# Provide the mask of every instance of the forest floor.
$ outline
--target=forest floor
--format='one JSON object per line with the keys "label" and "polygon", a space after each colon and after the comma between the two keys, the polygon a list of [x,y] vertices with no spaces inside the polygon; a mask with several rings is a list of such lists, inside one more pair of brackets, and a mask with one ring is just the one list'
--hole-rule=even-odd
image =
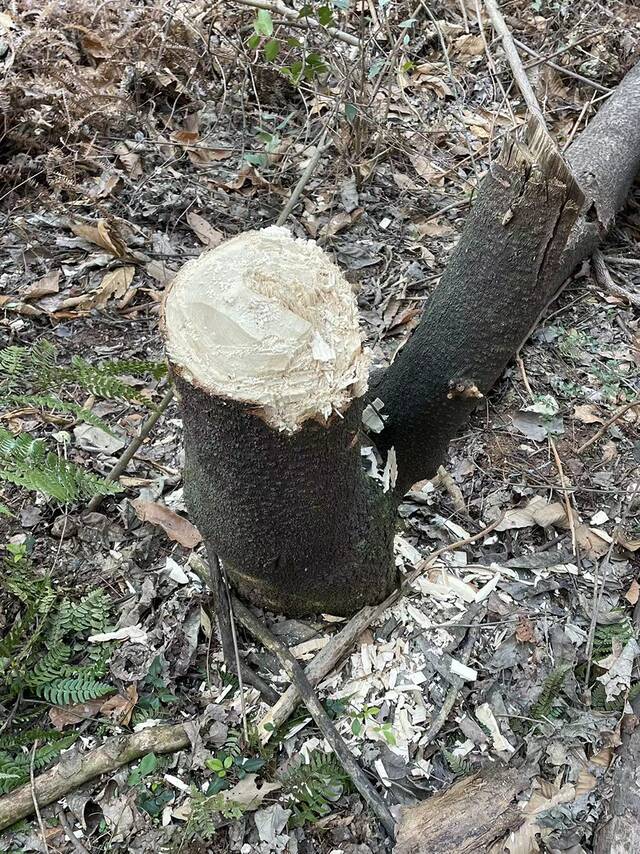
{"label": "forest floor", "polygon": [[[357,290],[364,334],[378,364],[386,363],[415,327],[458,237],[479,182],[504,138],[525,122],[525,110],[487,16],[479,28],[475,0],[311,4],[312,30],[235,2],[111,2],[13,0],[0,13],[2,144],[0,151],[0,339],[5,347],[51,342],[63,367],[75,356],[94,364],[163,359],[158,322],[163,290],[183,262],[239,231],[273,225],[317,147],[325,148],[287,224],[296,236],[314,238],[334,258]],[[408,569],[433,551],[478,533],[505,514],[491,534],[444,554],[405,598],[365,631],[350,654],[317,688],[335,725],[391,805],[411,805],[449,787],[480,768],[526,766],[531,783],[517,804],[526,819],[509,842],[497,838],[491,852],[593,852],[594,828],[605,819],[624,716],[639,689],[634,661],[640,649],[639,407],[622,407],[638,400],[640,265],[640,193],[636,187],[602,250],[616,293],[587,264],[573,276],[448,455],[447,478],[416,484],[401,506],[397,565]],[[261,747],[254,728],[269,707],[255,688],[240,689],[223,668],[206,592],[188,560],[199,539],[187,520],[181,490],[181,419],[173,401],[120,479],[122,491],[88,513],[86,503],[57,501],[6,482],[1,488],[4,564],[0,577],[0,639],[22,622],[28,637],[0,666],[0,794],[36,775],[71,745],[85,750],[156,721],[193,721],[190,749],[145,757],[68,794],[61,808],[48,807],[0,837],[0,851],[261,852],[369,854],[391,850],[383,832],[345,778],[303,707]],[[520,44],[550,130],[565,147],[640,56],[640,10],[634,1],[515,0],[501,4],[511,31]],[[112,433],[29,401],[0,403],[0,429],[47,438],[47,447],[96,474],[106,475],[165,392],[166,380],[143,370],[124,378],[135,400],[78,382],[68,397],[107,422]],[[25,615],[26,587],[45,580],[49,606],[97,614],[65,623],[54,639],[66,668],[32,678],[52,650],[39,646],[43,609]],[[306,663],[342,624],[329,616],[301,622],[266,613],[265,621]],[[279,692],[288,684],[277,660],[241,633],[240,654]],[[60,686],[59,676],[102,660],[99,691]],[[462,826],[472,813],[462,785],[446,819]],[[331,21],[362,43],[355,48],[328,32]]]}

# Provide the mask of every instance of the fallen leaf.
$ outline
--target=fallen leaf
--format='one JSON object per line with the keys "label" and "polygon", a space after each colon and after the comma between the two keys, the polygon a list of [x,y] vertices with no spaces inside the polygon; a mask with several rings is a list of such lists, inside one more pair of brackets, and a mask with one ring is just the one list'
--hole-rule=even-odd
{"label": "fallen leaf", "polygon": [[31,284],[22,295],[23,300],[39,299],[46,296],[55,294],[59,292],[59,287],[60,271],[56,270],[49,273],[40,279]]}
{"label": "fallen leaf", "polygon": [[90,643],[100,643],[124,640],[133,642],[139,644],[146,644],[147,638],[147,631],[138,624],[133,626],[123,627],[113,631],[92,635],[87,638]]}
{"label": "fallen leaf", "polygon": [[135,685],[131,685],[126,689],[125,694],[116,694],[105,701],[100,707],[100,712],[106,716],[112,719],[119,725],[128,726],[131,720],[133,711],[138,701],[138,693]]}
{"label": "fallen leaf", "polygon": [[263,781],[258,785],[258,774],[247,774],[245,777],[232,787],[223,791],[222,793],[225,803],[230,804],[239,804],[246,810],[256,810],[270,793],[281,788],[281,784]]}
{"label": "fallen leaf", "polygon": [[361,208],[357,208],[348,213],[344,211],[335,214],[321,229],[320,233],[326,236],[333,236],[353,225],[362,215],[365,209]]}
{"label": "fallen leaf", "polygon": [[[284,809],[280,804],[275,804],[255,814],[255,820],[254,818],[260,841],[270,846],[268,850],[282,850],[282,844],[276,844],[282,841],[281,833],[285,827],[292,811],[288,809]],[[283,838],[287,840],[288,836]]]}
{"label": "fallen leaf", "polygon": [[104,695],[100,697],[83,703],[79,703],[66,706],[54,706],[49,711],[49,717],[55,729],[62,731],[65,727],[75,725],[82,721],[96,717],[101,708],[105,702]]}
{"label": "fallen leaf", "polygon": [[71,229],[75,235],[84,239],[110,252],[117,257],[123,257],[126,253],[126,246],[122,239],[117,232],[115,226],[109,223],[104,219],[98,219],[95,225],[81,223],[76,225],[72,225]]}
{"label": "fallen leaf", "polygon": [[209,248],[213,248],[219,245],[224,239],[224,234],[220,231],[212,226],[209,222],[195,212],[188,212],[186,218],[188,223],[200,241]]}
{"label": "fallen leaf", "polygon": [[122,449],[126,443],[122,438],[113,435],[98,427],[84,423],[75,427],[73,431],[78,447],[91,453],[105,453],[111,455]]}
{"label": "fallen leaf", "polygon": [[193,548],[202,541],[202,537],[193,524],[164,505],[154,502],[137,499],[131,502],[139,519],[161,527],[170,538],[186,548]]}
{"label": "fallen leaf", "polygon": [[135,267],[131,266],[123,266],[111,271],[107,272],[103,278],[101,283],[97,290],[92,296],[92,304],[96,307],[104,307],[110,299],[122,299],[127,292],[135,274]]}
{"label": "fallen leaf", "polygon": [[592,404],[585,404],[583,405],[576,405],[574,408],[574,417],[578,420],[585,424],[600,423],[604,423],[604,419],[602,419],[598,413],[598,408]]}
{"label": "fallen leaf", "polygon": [[597,678],[605,687],[607,701],[612,701],[623,692],[629,690],[634,662],[640,651],[640,647],[634,638],[631,638],[623,648],[620,644],[616,650],[616,644],[614,639],[614,653],[597,662],[599,666],[605,668],[607,672]]}
{"label": "fallen leaf", "polygon": [[537,639],[536,636],[535,626],[531,620],[527,618],[521,618],[518,623],[515,634],[518,641],[522,643],[535,643]]}
{"label": "fallen leaf", "polygon": [[139,154],[130,150],[128,146],[124,143],[120,143],[115,147],[115,151],[120,161],[124,166],[131,178],[137,178],[143,175],[142,161]]}

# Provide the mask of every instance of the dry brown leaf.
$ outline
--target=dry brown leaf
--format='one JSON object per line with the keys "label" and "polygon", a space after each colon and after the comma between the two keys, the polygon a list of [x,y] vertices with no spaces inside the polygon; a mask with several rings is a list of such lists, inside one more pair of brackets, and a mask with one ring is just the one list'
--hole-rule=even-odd
{"label": "dry brown leaf", "polygon": [[432,186],[441,188],[444,184],[444,176],[442,172],[434,166],[428,157],[420,154],[417,154],[408,156],[418,175],[428,182]]}
{"label": "dry brown leaf", "polygon": [[186,218],[188,223],[200,241],[208,248],[213,248],[219,245],[224,239],[224,234],[220,231],[212,226],[206,219],[194,212],[188,212]]}
{"label": "dry brown leaf", "polygon": [[106,46],[100,37],[95,33],[86,31],[81,40],[82,47],[85,52],[94,58],[99,59],[106,59],[112,57],[112,49]]}
{"label": "dry brown leaf", "polygon": [[49,711],[49,717],[53,725],[57,730],[62,731],[65,727],[76,725],[82,721],[96,717],[101,708],[105,702],[104,696],[83,703],[79,703],[66,706],[54,706]]}
{"label": "dry brown leaf", "polygon": [[602,463],[608,463],[613,461],[617,457],[618,453],[616,444],[612,441],[608,441],[603,445],[601,459]]}
{"label": "dry brown leaf", "polygon": [[98,219],[95,225],[82,223],[70,226],[75,235],[84,239],[110,252],[117,257],[123,257],[126,253],[126,246],[121,237],[119,236],[115,227],[104,219]]}
{"label": "dry brown leaf", "polygon": [[120,161],[124,166],[131,178],[137,178],[143,175],[142,161],[140,155],[135,152],[130,150],[128,146],[124,143],[120,143],[114,148]]}
{"label": "dry brown leaf", "polygon": [[632,605],[636,605],[640,596],[640,585],[636,579],[633,579],[625,595],[625,599]]}
{"label": "dry brown leaf", "polygon": [[598,408],[592,404],[585,404],[583,405],[576,405],[574,408],[574,417],[578,420],[585,424],[600,423],[604,423],[604,419],[602,419],[598,413]]}
{"label": "dry brown leaf", "polygon": [[142,499],[137,499],[131,502],[139,519],[161,527],[170,538],[186,548],[193,548],[202,541],[201,535],[192,523],[177,514],[164,505],[150,501],[146,501]]}
{"label": "dry brown leaf", "polygon": [[478,56],[484,54],[484,41],[480,35],[465,34],[454,40],[453,53],[460,56]]}
{"label": "dry brown leaf", "polygon": [[50,272],[30,285],[25,291],[21,297],[25,300],[36,300],[49,295],[55,294],[59,292],[59,287],[60,271],[56,270]]}
{"label": "dry brown leaf", "polygon": [[262,781],[259,787],[257,783],[258,777],[256,774],[248,774],[230,789],[225,790],[221,793],[226,803],[238,803],[246,810],[256,810],[270,793],[281,788],[281,784]]}
{"label": "dry brown leaf", "polygon": [[518,641],[524,643],[535,643],[537,639],[536,635],[535,626],[529,618],[522,618],[518,623],[515,634]]}
{"label": "dry brown leaf", "polygon": [[107,717],[111,718],[119,725],[127,726],[130,722],[133,711],[138,701],[138,693],[135,685],[131,685],[126,689],[125,694],[117,694],[104,701],[100,707],[100,712]]}
{"label": "dry brown leaf", "polygon": [[110,299],[122,299],[128,291],[135,273],[135,267],[131,266],[123,266],[111,271],[107,272],[103,278],[101,283],[95,294],[89,296],[92,303],[95,307],[104,307]]}
{"label": "dry brown leaf", "polygon": [[417,231],[421,236],[436,237],[444,237],[449,236],[454,233],[455,230],[448,223],[439,221],[435,219],[431,219],[429,220],[418,220],[414,223]]}

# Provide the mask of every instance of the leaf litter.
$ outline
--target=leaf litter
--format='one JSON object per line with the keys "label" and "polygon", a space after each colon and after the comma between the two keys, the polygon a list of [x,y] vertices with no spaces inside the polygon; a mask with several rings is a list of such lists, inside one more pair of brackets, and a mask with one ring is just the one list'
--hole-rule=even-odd
{"label": "leaf litter", "polygon": [[[317,690],[350,748],[397,804],[412,806],[501,763],[530,768],[530,782],[517,802],[518,826],[494,842],[493,852],[588,851],[610,787],[609,767],[637,684],[638,510],[637,408],[630,408],[583,457],[575,452],[622,405],[637,397],[639,323],[623,299],[603,294],[588,268],[572,280],[522,351],[535,403],[511,367],[463,437],[452,443],[447,466],[469,513],[463,518],[445,487],[419,484],[405,497],[396,544],[398,568],[405,573],[431,552],[505,515],[492,534],[472,546],[445,554],[377,624]],[[328,103],[350,99],[339,72],[296,89],[263,58],[247,55],[236,34],[254,13],[230,3],[219,20],[205,3],[180,4],[171,15],[157,4],[73,4],[73,17],[56,2],[34,14],[25,1],[0,16],[9,126],[1,166],[7,185],[1,273],[2,335],[27,344],[46,332],[73,354],[94,358],[161,358],[156,319],[162,292],[181,263],[243,229],[272,223],[307,161]],[[98,804],[112,850],[151,851],[182,838],[199,795],[229,781],[215,819],[215,843],[239,852],[267,851],[378,854],[389,847],[354,793],[344,792],[316,822],[296,823],[298,809],[276,780],[301,758],[308,766],[329,751],[303,709],[291,720],[266,758],[242,742],[239,686],[224,670],[204,591],[188,566],[189,551],[200,546],[181,502],[181,424],[173,407],[139,451],[122,480],[128,492],[100,513],[58,512],[40,501],[33,522],[6,521],[10,543],[38,540],[38,560],[55,563],[59,585],[85,591],[104,584],[115,603],[112,627],[91,637],[94,647],[109,645],[113,695],[95,707],[82,703],[54,709],[56,726],[79,730],[88,742],[171,718],[193,721],[192,749],[139,764],[66,799],[83,837],[97,846],[95,822],[85,820],[89,796]],[[525,120],[520,104],[505,110],[488,67],[473,1],[438,4],[419,27],[405,25],[413,10],[402,3],[335,13],[357,32],[361,23],[408,34],[407,67],[385,78],[389,46],[370,60],[357,120],[339,120],[331,157],[321,158],[292,227],[332,251],[357,289],[365,331],[377,364],[385,364],[411,333],[461,228],[469,201],[500,137]],[[518,37],[544,55],[563,50],[556,62],[612,88],[638,51],[640,17],[625,3],[615,20],[599,9],[586,19],[572,2],[556,15],[548,4],[518,2],[509,9]],[[592,111],[592,91],[543,64],[534,68],[553,131],[563,143]],[[137,406],[116,405],[110,415],[118,439],[87,425],[73,425],[68,453],[105,471],[121,437],[134,435],[145,413]],[[615,278],[638,292],[637,219],[632,211],[620,216],[608,263]],[[304,661],[341,625],[334,620],[294,621],[264,616]],[[276,661],[244,637],[240,653],[276,688],[288,685]],[[16,428],[48,430],[38,412],[1,413]],[[245,686],[244,703],[250,719],[258,721],[267,708],[256,690]],[[451,712],[434,738],[425,737],[451,690],[457,691]],[[347,48],[320,33],[313,44],[347,63]],[[14,836],[24,850],[40,850],[36,824]],[[562,488],[548,439],[554,437],[570,488]],[[483,606],[486,610],[467,661],[462,648]],[[464,785],[451,815],[458,821],[468,807]],[[232,757],[230,777],[219,777],[212,764]],[[506,68],[499,48],[490,47],[502,75]],[[153,98],[154,110],[143,115],[136,105]],[[250,761],[267,764],[240,774]],[[51,842],[66,844],[59,827]]]}

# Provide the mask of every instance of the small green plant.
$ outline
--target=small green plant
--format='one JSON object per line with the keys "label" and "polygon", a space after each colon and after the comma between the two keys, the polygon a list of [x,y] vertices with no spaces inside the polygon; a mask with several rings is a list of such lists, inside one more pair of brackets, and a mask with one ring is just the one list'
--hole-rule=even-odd
{"label": "small green plant", "polygon": [[571,665],[565,664],[555,667],[544,681],[539,697],[531,709],[530,717],[537,720],[541,720],[559,717],[562,713],[562,709],[555,705],[562,692],[567,674],[571,668]]}
{"label": "small green plant", "polygon": [[289,827],[300,827],[307,823],[313,823],[330,813],[332,805],[339,799],[349,786],[349,779],[333,754],[326,754],[319,751],[312,751],[308,762],[299,762],[290,768],[280,776],[284,794],[287,799],[287,806],[294,812],[289,820]]}
{"label": "small green plant", "polygon": [[[56,705],[85,702],[101,697],[113,691],[113,686],[101,680],[107,672],[107,663],[111,650],[108,645],[87,645],[86,636],[106,630],[110,608],[109,600],[101,590],[94,590],[78,601],[58,596],[49,576],[35,573],[24,546],[11,546],[5,549],[5,556],[0,565],[0,584],[7,595],[13,599],[14,621],[0,642],[0,702],[4,705],[11,703],[19,710],[23,700],[38,699]],[[29,778],[29,756],[24,750],[37,741],[35,755],[37,768],[42,768],[75,740],[76,735],[66,736],[36,727],[31,716],[22,717],[18,712],[14,718],[11,732],[4,734],[0,743],[0,791],[8,791]]]}
{"label": "small green plant", "polygon": [[[107,432],[112,433],[109,424],[72,398],[79,390],[102,398],[144,404],[149,403],[142,394],[123,379],[126,375],[135,376],[149,375],[159,378],[167,371],[164,365],[147,361],[116,361],[93,365],[79,357],[73,357],[69,365],[59,364],[57,348],[43,339],[30,347],[12,346],[0,351],[0,410],[10,411],[17,407],[30,407],[48,415],[86,422]],[[117,485],[88,472],[66,459],[65,441],[52,445],[44,439],[25,432],[16,435],[0,426],[0,479],[31,491],[39,492],[62,503],[71,502],[119,491]],[[1,504],[0,512],[7,513],[9,508]]]}
{"label": "small green plant", "polygon": [[[360,711],[355,712],[351,717],[351,729],[354,735],[359,736],[369,721],[370,723],[380,712],[380,708],[376,706],[369,706]],[[387,744],[394,746],[397,744],[392,725],[389,721],[384,723],[375,725],[373,728],[374,733],[383,737]]]}

